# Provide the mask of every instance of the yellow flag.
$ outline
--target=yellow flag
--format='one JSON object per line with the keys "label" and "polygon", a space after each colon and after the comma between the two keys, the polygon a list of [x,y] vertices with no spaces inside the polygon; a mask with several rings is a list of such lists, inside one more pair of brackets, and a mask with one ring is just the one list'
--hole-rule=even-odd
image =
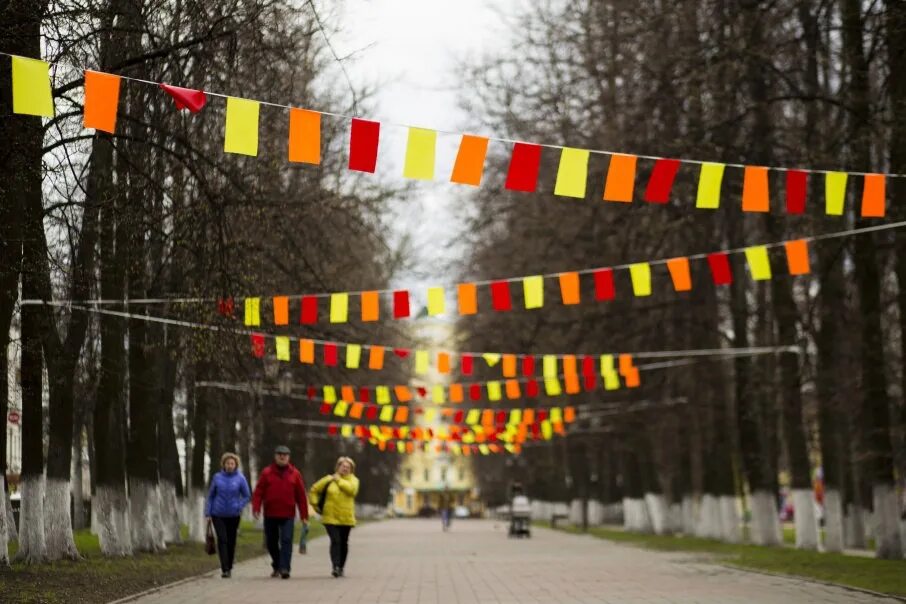
{"label": "yellow flag", "polygon": [[13,112],[19,114],[53,117],[54,112],[48,63],[37,59],[12,56],[12,67]]}
{"label": "yellow flag", "polygon": [[630,265],[630,273],[634,294],[639,297],[648,296],[651,294],[651,280],[650,267],[648,263],[636,263]]}
{"label": "yellow flag", "polygon": [[390,396],[390,392],[388,387],[383,385],[375,387],[376,398],[376,402],[381,405],[390,403],[391,399]]}
{"label": "yellow flag", "polygon": [[489,453],[489,448],[487,444],[479,444],[478,447],[482,455],[488,455]]}
{"label": "yellow flag", "polygon": [[826,215],[842,215],[843,213],[847,180],[849,174],[842,172],[829,172],[825,175],[826,209]]}
{"label": "yellow flag", "polygon": [[551,440],[553,433],[552,425],[550,421],[546,420],[541,423],[541,428],[542,436],[544,440]]}
{"label": "yellow flag", "polygon": [[341,435],[348,438],[352,436],[354,430],[353,425],[349,424],[343,424],[341,427]]}
{"label": "yellow flag", "polygon": [[416,350],[415,357],[415,373],[421,375],[427,373],[430,361],[428,350]]}
{"label": "yellow flag", "polygon": [[510,411],[508,424],[512,425],[513,424],[517,424],[521,423],[522,413],[521,409],[514,409]]}
{"label": "yellow flag", "polygon": [[466,418],[466,424],[471,425],[477,425],[480,421],[481,413],[481,409],[472,409],[468,411]]}
{"label": "yellow flag", "polygon": [[557,377],[558,373],[558,358],[554,355],[544,355],[542,361],[543,368],[541,373],[545,377]]}
{"label": "yellow flag", "polygon": [[278,361],[290,361],[290,339],[286,336],[278,336],[275,338],[276,344],[276,353]]}
{"label": "yellow flag", "polygon": [[323,388],[323,394],[324,402],[333,403],[337,401],[337,396],[335,387],[331,385],[324,385]]}
{"label": "yellow flag", "polygon": [[751,276],[753,280],[766,280],[771,278],[772,275],[767,246],[754,246],[745,249],[745,253]]}
{"label": "yellow flag", "polygon": [[562,415],[562,409],[559,407],[554,407],[550,409],[549,419],[551,423],[562,423],[563,418]]}
{"label": "yellow flag", "polygon": [[556,396],[561,395],[562,391],[560,383],[558,379],[554,377],[544,379],[545,385],[545,391],[548,396]]}
{"label": "yellow flag", "polygon": [[600,356],[600,372],[604,381],[605,390],[613,390],[618,389],[620,385],[618,373],[616,371],[614,361],[614,356],[610,354],[605,354]]}
{"label": "yellow flag", "polygon": [[333,293],[330,297],[330,323],[345,323],[348,319],[348,311],[349,293]]}
{"label": "yellow flag", "polygon": [[379,419],[383,422],[391,422],[394,414],[394,406],[388,405],[381,408]]}
{"label": "yellow flag", "polygon": [[338,416],[345,417],[349,408],[349,404],[345,401],[339,400],[334,405],[334,414]]}
{"label": "yellow flag", "polygon": [[702,209],[715,209],[719,207],[720,201],[721,184],[725,166],[724,164],[706,162],[701,165],[700,175],[698,185],[696,207]]}
{"label": "yellow flag", "polygon": [[224,146],[225,152],[254,156],[258,155],[258,135],[259,105],[257,101],[233,97],[228,97],[226,107],[225,141]]}
{"label": "yellow flag", "polygon": [[555,195],[579,198],[584,198],[586,193],[587,172],[590,152],[586,150],[570,148],[563,148],[558,169],[555,187]]}
{"label": "yellow flag", "polygon": [[543,307],[544,299],[544,282],[542,276],[531,276],[523,278],[524,300],[526,309],[535,309]]}
{"label": "yellow flag", "polygon": [[501,384],[497,381],[489,381],[487,384],[487,396],[490,401],[499,401],[502,396]]}
{"label": "yellow flag", "polygon": [[433,422],[437,415],[437,409],[433,407],[427,407],[424,411],[423,417],[425,422],[429,424]]}
{"label": "yellow flag", "polygon": [[427,307],[429,316],[435,316],[444,314],[445,310],[445,295],[443,287],[430,287],[428,290],[428,303]]}
{"label": "yellow flag", "polygon": [[357,344],[347,344],[346,349],[346,367],[350,369],[355,369],[359,368],[361,356],[361,345]]}
{"label": "yellow flag", "polygon": [[256,297],[245,299],[245,326],[260,326],[260,298]]}
{"label": "yellow flag", "polygon": [[433,386],[432,391],[432,401],[437,404],[441,404],[446,402],[446,398],[445,387],[439,384]]}
{"label": "yellow flag", "polygon": [[484,353],[482,356],[485,361],[489,367],[495,366],[499,361],[501,357],[501,353]]}
{"label": "yellow flag", "polygon": [[437,133],[433,130],[410,127],[408,131],[408,139],[405,159],[404,178],[427,180],[434,179],[435,152]]}

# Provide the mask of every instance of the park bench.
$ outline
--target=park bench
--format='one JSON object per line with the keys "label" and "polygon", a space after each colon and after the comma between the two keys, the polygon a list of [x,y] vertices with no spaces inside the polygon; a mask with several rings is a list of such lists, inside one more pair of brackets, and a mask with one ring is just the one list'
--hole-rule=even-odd
{"label": "park bench", "polygon": [[563,520],[568,520],[568,514],[558,513],[554,513],[551,517],[551,527],[556,528],[558,521]]}

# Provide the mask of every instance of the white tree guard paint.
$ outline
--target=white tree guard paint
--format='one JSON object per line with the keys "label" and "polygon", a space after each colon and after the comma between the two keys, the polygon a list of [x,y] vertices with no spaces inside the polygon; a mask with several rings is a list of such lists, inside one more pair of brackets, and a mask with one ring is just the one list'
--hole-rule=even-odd
{"label": "white tree guard paint", "polygon": [[628,530],[637,532],[648,533],[654,532],[647,506],[643,498],[624,498],[624,527]]}
{"label": "white tree guard paint", "polygon": [[782,534],[775,497],[770,491],[758,490],[751,493],[750,502],[752,520],[750,534],[751,541],[758,545],[780,545],[782,541]]}
{"label": "white tree guard paint", "polygon": [[844,516],[844,543],[846,548],[855,549],[864,549],[866,545],[865,513],[862,506],[852,503],[846,505]]}
{"label": "white tree guard paint", "polygon": [[11,501],[8,493],[4,495],[5,504],[5,511],[7,535],[9,541],[18,540],[18,530],[16,525],[15,518],[12,508]]}
{"label": "white tree guard paint", "polygon": [[791,494],[793,499],[794,511],[795,545],[797,549],[817,550],[819,542],[818,529],[818,523],[812,489],[792,489]]}
{"label": "white tree guard paint", "polygon": [[603,504],[599,501],[595,500],[590,500],[588,504],[588,519],[589,525],[596,526],[603,524],[605,512]]}
{"label": "white tree guard paint", "polygon": [[164,547],[160,526],[160,504],[158,492],[156,486],[149,481],[143,479],[129,478],[129,502],[132,543],[135,551],[156,553],[162,551]]}
{"label": "white tree guard paint", "polygon": [[102,553],[107,556],[127,556],[132,555],[133,551],[129,521],[129,505],[124,488],[117,488],[106,485],[102,486],[99,485],[92,501],[92,508],[97,512],[94,516],[95,528],[99,541]]}
{"label": "white tree guard paint", "polygon": [[205,498],[203,494],[191,492],[187,499],[187,515],[186,522],[188,529],[188,536],[190,541],[201,543],[205,541],[205,528],[204,512]]}
{"label": "white tree guard paint", "polygon": [[20,483],[21,501],[20,515],[19,548],[14,560],[29,563],[42,563],[46,561],[46,546],[44,528],[44,477],[30,475],[23,478]]}
{"label": "white tree guard paint", "polygon": [[899,512],[896,491],[891,484],[874,484],[872,490],[875,521],[875,549],[877,558],[890,559],[901,559],[903,555],[903,548],[900,536]]}
{"label": "white tree guard paint", "polygon": [[719,538],[723,541],[729,543],[740,543],[742,539],[741,521],[739,513],[738,502],[736,497],[731,495],[722,495],[717,498],[717,504],[719,512],[720,522],[720,534]]}
{"label": "white tree guard paint", "polygon": [[709,493],[705,493],[702,497],[695,524],[694,533],[696,537],[711,539],[720,539],[720,514],[719,501],[717,497]]}
{"label": "white tree guard paint", "polygon": [[46,478],[45,483],[44,522],[45,541],[47,560],[54,560],[67,559],[76,560],[80,557],[74,541],[70,508],[71,492],[69,480],[56,478]]}
{"label": "white tree guard paint", "polygon": [[669,533],[668,522],[668,506],[666,498],[663,494],[651,493],[646,493],[644,497],[644,501],[648,514],[653,532],[658,535],[663,535]]}
{"label": "white tree guard paint", "polygon": [[844,527],[842,503],[842,499],[840,491],[835,489],[826,489],[824,497],[824,537],[823,550],[827,552],[842,552],[844,548]]}
{"label": "white tree guard paint", "polygon": [[696,519],[696,500],[691,493],[683,496],[681,507],[681,530],[684,535],[695,535]]}
{"label": "white tree guard paint", "polygon": [[573,499],[569,505],[568,521],[572,524],[577,525],[581,525],[582,521],[583,501],[580,499]]}
{"label": "white tree guard paint", "polygon": [[166,543],[181,543],[179,509],[176,494],[176,488],[174,483],[169,481],[164,480],[159,484],[161,504],[160,508],[161,512],[161,522],[163,533],[163,538]]}
{"label": "white tree guard paint", "polygon": [[[8,545],[8,525],[11,518],[7,515],[6,510],[5,503],[2,503],[2,509],[0,509],[0,566],[9,566]],[[0,494],[5,502],[8,499],[6,494],[4,481],[0,480]]]}

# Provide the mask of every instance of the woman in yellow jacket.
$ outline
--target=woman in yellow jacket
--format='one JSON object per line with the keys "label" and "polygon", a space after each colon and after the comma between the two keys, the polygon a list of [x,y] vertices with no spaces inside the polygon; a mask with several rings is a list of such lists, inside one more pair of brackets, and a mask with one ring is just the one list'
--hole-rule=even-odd
{"label": "woman in yellow jacket", "polygon": [[348,540],[351,529],[356,525],[355,512],[355,500],[359,487],[359,481],[354,474],[355,464],[351,458],[343,456],[338,459],[335,468],[335,473],[324,477],[315,483],[311,490],[311,500],[317,503],[316,508],[319,512],[330,539],[330,554],[332,565],[332,576],[336,578],[344,576],[344,568],[348,552]]}

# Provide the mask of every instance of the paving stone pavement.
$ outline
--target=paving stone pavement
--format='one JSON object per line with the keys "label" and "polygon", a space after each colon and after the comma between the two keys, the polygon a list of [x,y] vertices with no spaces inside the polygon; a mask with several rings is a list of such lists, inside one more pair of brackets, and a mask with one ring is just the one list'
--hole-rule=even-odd
{"label": "paving stone pavement", "polygon": [[451,532],[442,532],[439,520],[400,519],[367,524],[352,530],[346,578],[331,578],[326,537],[313,540],[305,557],[294,553],[292,578],[285,580],[269,578],[269,559],[261,558],[238,563],[231,579],[221,579],[218,572],[134,600],[140,604],[239,603],[249,604],[330,603],[601,603],[718,603],[765,602],[878,603],[898,601],[810,582],[741,571],[703,562],[694,555],[656,552],[614,544],[600,539],[535,528],[531,539],[508,539],[504,522],[469,520],[454,521]]}

